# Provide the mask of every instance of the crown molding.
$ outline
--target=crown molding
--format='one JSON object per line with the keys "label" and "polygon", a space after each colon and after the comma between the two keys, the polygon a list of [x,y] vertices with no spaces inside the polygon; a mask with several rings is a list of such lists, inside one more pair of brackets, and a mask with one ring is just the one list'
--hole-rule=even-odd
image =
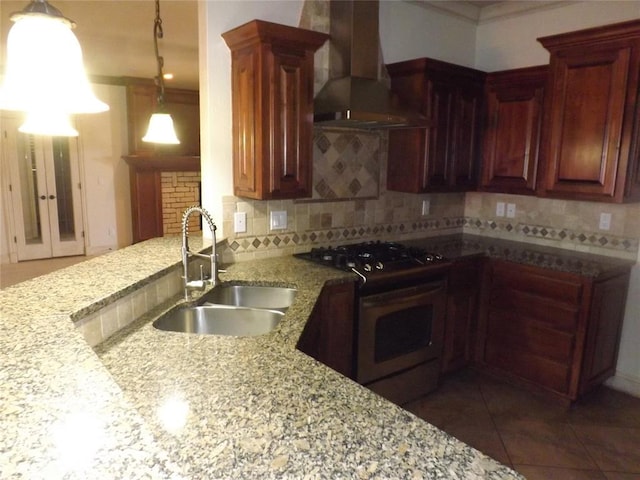
{"label": "crown molding", "polygon": [[409,3],[419,6],[423,8],[432,10],[473,23],[477,25],[519,16],[528,14],[534,11],[538,11],[566,6],[575,3],[580,3],[579,1],[565,0],[537,0],[507,1],[487,2],[487,5],[481,6],[481,2],[436,0],[403,0]]}

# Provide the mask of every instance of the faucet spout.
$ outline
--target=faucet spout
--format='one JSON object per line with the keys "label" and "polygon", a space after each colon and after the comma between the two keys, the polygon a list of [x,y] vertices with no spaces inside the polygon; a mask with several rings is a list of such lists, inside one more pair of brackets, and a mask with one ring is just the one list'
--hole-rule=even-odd
{"label": "faucet spout", "polygon": [[[202,207],[194,205],[186,209],[182,217],[182,246],[181,250],[182,256],[183,272],[185,296],[185,300],[189,300],[189,291],[194,289],[203,290],[207,285],[216,286],[220,281],[217,255],[216,240],[216,226],[211,216],[207,210]],[[199,213],[207,223],[212,233],[212,251],[211,255],[205,255],[195,252],[190,252],[188,241],[189,219],[195,213]],[[194,256],[210,260],[211,272],[211,276],[209,280],[205,280],[202,267],[200,270],[200,280],[189,280],[188,264],[190,256]]]}

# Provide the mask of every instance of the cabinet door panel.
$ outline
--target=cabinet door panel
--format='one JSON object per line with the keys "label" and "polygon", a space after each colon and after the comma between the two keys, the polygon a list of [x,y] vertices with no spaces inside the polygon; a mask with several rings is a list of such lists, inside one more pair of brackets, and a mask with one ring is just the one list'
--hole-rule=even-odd
{"label": "cabinet door panel", "polygon": [[458,93],[455,102],[454,127],[454,140],[452,145],[453,151],[450,166],[455,185],[460,186],[471,187],[476,184],[476,169],[477,163],[480,122],[480,107],[483,90],[470,86]]}
{"label": "cabinet door panel", "polygon": [[547,66],[517,69],[489,74],[487,82],[486,104],[487,122],[484,138],[481,185],[484,190],[520,194],[534,194],[536,187],[544,89],[548,71]]}
{"label": "cabinet door panel", "polygon": [[553,87],[553,110],[549,127],[549,142],[547,152],[547,172],[545,184],[547,192],[582,193],[613,197],[615,192],[617,167],[619,160],[619,147],[621,139],[623,115],[625,104],[630,54],[630,48],[618,49],[579,55],[557,55],[555,69],[557,73]]}
{"label": "cabinet door panel", "polygon": [[435,125],[427,130],[429,130],[427,150],[428,150],[427,165],[427,183],[428,187],[446,186],[450,183],[449,176],[449,164],[451,160],[452,148],[450,137],[453,133],[450,127],[453,104],[453,92],[451,87],[447,85],[434,82],[431,87],[431,97],[429,117]]}

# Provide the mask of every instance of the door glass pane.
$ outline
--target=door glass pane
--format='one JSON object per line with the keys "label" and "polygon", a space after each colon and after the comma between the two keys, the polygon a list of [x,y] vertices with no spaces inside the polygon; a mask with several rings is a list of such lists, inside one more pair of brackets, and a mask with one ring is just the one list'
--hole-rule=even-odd
{"label": "door glass pane", "polygon": [[61,241],[68,240],[75,240],[75,228],[72,189],[72,181],[70,164],[69,145],[69,140],[65,137],[53,137],[52,142],[55,176],[58,217],[58,228]]}
{"label": "door glass pane", "polygon": [[392,312],[377,319],[375,329],[375,336],[374,357],[376,363],[385,361],[417,351],[428,346],[431,342],[433,315],[433,305],[423,305]]}
{"label": "door glass pane", "polygon": [[27,244],[42,244],[42,226],[40,220],[40,205],[38,196],[37,171],[34,136],[19,133],[18,143],[18,170],[20,181],[20,187],[22,206],[22,217],[24,228],[25,240]]}

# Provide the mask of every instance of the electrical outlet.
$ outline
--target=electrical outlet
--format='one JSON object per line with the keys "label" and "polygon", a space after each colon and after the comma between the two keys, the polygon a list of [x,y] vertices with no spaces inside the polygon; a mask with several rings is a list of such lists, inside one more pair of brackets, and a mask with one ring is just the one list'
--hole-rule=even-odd
{"label": "electrical outlet", "polygon": [[600,216],[599,225],[599,229],[602,230],[610,230],[611,226],[612,214],[610,213],[601,213]]}
{"label": "electrical outlet", "polygon": [[246,212],[234,212],[234,233],[243,233],[247,231],[247,225]]}
{"label": "electrical outlet", "polygon": [[421,212],[422,216],[428,216],[430,212],[430,200],[426,199],[422,201],[422,210]]}
{"label": "electrical outlet", "polygon": [[496,207],[496,216],[499,217],[504,217],[505,215],[505,203],[503,202],[497,202]]}
{"label": "electrical outlet", "polygon": [[271,230],[281,230],[287,228],[287,211],[272,211],[270,215],[270,226]]}
{"label": "electrical outlet", "polygon": [[506,217],[509,218],[514,218],[516,213],[516,204],[512,203],[508,203],[506,206]]}

